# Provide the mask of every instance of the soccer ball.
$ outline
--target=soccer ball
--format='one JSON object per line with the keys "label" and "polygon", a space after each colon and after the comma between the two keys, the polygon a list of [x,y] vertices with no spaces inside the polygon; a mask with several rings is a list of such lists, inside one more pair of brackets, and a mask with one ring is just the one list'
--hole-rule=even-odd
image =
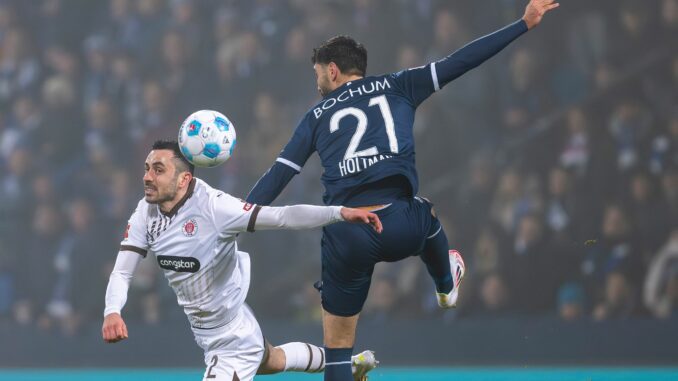
{"label": "soccer ball", "polygon": [[200,110],[190,115],[182,124],[179,131],[178,140],[181,151],[188,161],[196,166],[203,167],[214,167],[224,162],[231,157],[234,148],[236,144],[236,132],[234,126],[227,117],[217,111],[209,110]]}

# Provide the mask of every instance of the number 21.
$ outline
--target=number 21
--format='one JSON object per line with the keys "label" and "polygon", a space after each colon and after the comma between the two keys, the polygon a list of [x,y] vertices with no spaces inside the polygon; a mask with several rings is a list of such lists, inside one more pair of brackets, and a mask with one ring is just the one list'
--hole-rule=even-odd
{"label": "number 21", "polygon": [[[345,153],[344,160],[346,160],[357,157],[368,156],[373,156],[379,154],[378,150],[374,146],[360,151],[356,151],[366,130],[368,122],[367,115],[360,109],[353,107],[349,107],[340,110],[333,114],[330,121],[330,132],[332,133],[338,130],[341,119],[349,115],[354,116],[358,121],[354,135],[353,135]],[[390,153],[398,154],[398,142],[396,137],[393,117],[387,100],[385,95],[381,95],[370,99],[369,106],[378,105],[384,121],[386,132],[389,142]]]}

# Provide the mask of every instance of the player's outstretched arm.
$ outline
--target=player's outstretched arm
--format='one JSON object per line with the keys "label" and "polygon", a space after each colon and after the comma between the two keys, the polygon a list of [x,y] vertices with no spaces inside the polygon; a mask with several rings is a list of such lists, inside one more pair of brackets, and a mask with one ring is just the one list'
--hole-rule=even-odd
{"label": "player's outstretched arm", "polygon": [[291,180],[291,179],[299,172],[289,166],[276,161],[271,168],[260,178],[247,196],[246,201],[252,204],[265,205],[270,205],[277,197]]}
{"label": "player's outstretched arm", "polygon": [[560,6],[555,0],[531,0],[526,7],[525,13],[522,19],[527,25],[528,29],[532,29],[540,23],[544,15],[548,12]]}
{"label": "player's outstretched arm", "polygon": [[113,343],[126,339],[128,336],[127,326],[121,316],[121,311],[126,302],[129,285],[135,269],[142,257],[141,255],[135,252],[123,250],[119,252],[116,261],[114,268],[110,276],[106,292],[105,301],[104,320],[102,328],[102,335],[104,342]]}
{"label": "player's outstretched arm", "polygon": [[254,212],[255,214],[254,229],[250,229],[250,231],[258,229],[293,229],[295,230],[316,228],[340,221],[344,221],[352,223],[363,223],[371,225],[376,232],[381,233],[382,227],[379,217],[375,214],[364,210],[335,206],[293,205],[294,206],[276,207],[264,207],[256,206],[260,210]]}
{"label": "player's outstretched arm", "polygon": [[[498,53],[523,34],[540,23],[545,13],[560,6],[553,0],[531,0],[527,6],[523,18],[495,32],[477,39],[469,43],[441,60],[432,63],[421,69],[421,77],[417,82],[426,86],[431,90],[416,91],[418,103],[431,94],[429,91],[437,91],[450,82],[467,72],[478,66]],[[428,85],[432,78],[433,86]],[[431,74],[423,75],[427,70]]]}

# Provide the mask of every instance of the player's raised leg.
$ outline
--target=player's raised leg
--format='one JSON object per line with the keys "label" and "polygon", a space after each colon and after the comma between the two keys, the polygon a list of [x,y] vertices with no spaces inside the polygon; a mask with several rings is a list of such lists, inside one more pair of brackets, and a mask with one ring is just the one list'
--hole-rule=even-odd
{"label": "player's raised leg", "polygon": [[449,244],[446,235],[442,226],[432,212],[433,223],[425,242],[423,251],[420,257],[425,264],[429,273],[435,284],[437,300],[440,307],[447,308],[455,307],[457,302],[459,287],[465,273],[465,266],[462,258],[459,252],[455,250],[449,250]]}

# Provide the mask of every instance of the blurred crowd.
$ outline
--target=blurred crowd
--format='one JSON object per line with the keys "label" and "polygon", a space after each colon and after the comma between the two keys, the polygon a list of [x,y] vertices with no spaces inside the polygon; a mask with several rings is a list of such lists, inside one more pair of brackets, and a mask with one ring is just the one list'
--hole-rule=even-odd
{"label": "blurred crowd", "polygon": [[[318,99],[310,58],[311,48],[335,34],[350,34],[366,45],[369,53],[368,73],[377,74],[425,64],[521,17],[526,0],[486,2],[429,0],[252,0],[37,0],[0,2],[0,227],[0,321],[71,334],[82,324],[101,321],[106,283],[128,218],[142,194],[143,161],[154,139],[175,137],[182,119],[197,109],[216,109],[226,114],[236,126],[239,141],[232,159],[218,168],[198,171],[199,178],[242,198],[274,160],[301,117]],[[377,266],[363,319],[463,318],[550,315],[560,319],[676,318],[678,310],[678,54],[674,40],[678,33],[678,0],[601,1],[564,4],[538,27],[489,62],[452,83],[420,106],[415,124],[422,195],[432,198],[453,246],[463,251],[468,269],[459,309],[443,312],[436,308],[432,283],[418,258]],[[319,276],[319,232],[277,232],[242,238],[241,247],[253,256],[253,282],[249,300],[260,317],[314,321],[319,318],[319,297],[312,285]],[[153,259],[148,257],[136,271],[125,316],[151,324],[180,312]],[[319,163],[313,158],[276,203],[320,203]]]}

